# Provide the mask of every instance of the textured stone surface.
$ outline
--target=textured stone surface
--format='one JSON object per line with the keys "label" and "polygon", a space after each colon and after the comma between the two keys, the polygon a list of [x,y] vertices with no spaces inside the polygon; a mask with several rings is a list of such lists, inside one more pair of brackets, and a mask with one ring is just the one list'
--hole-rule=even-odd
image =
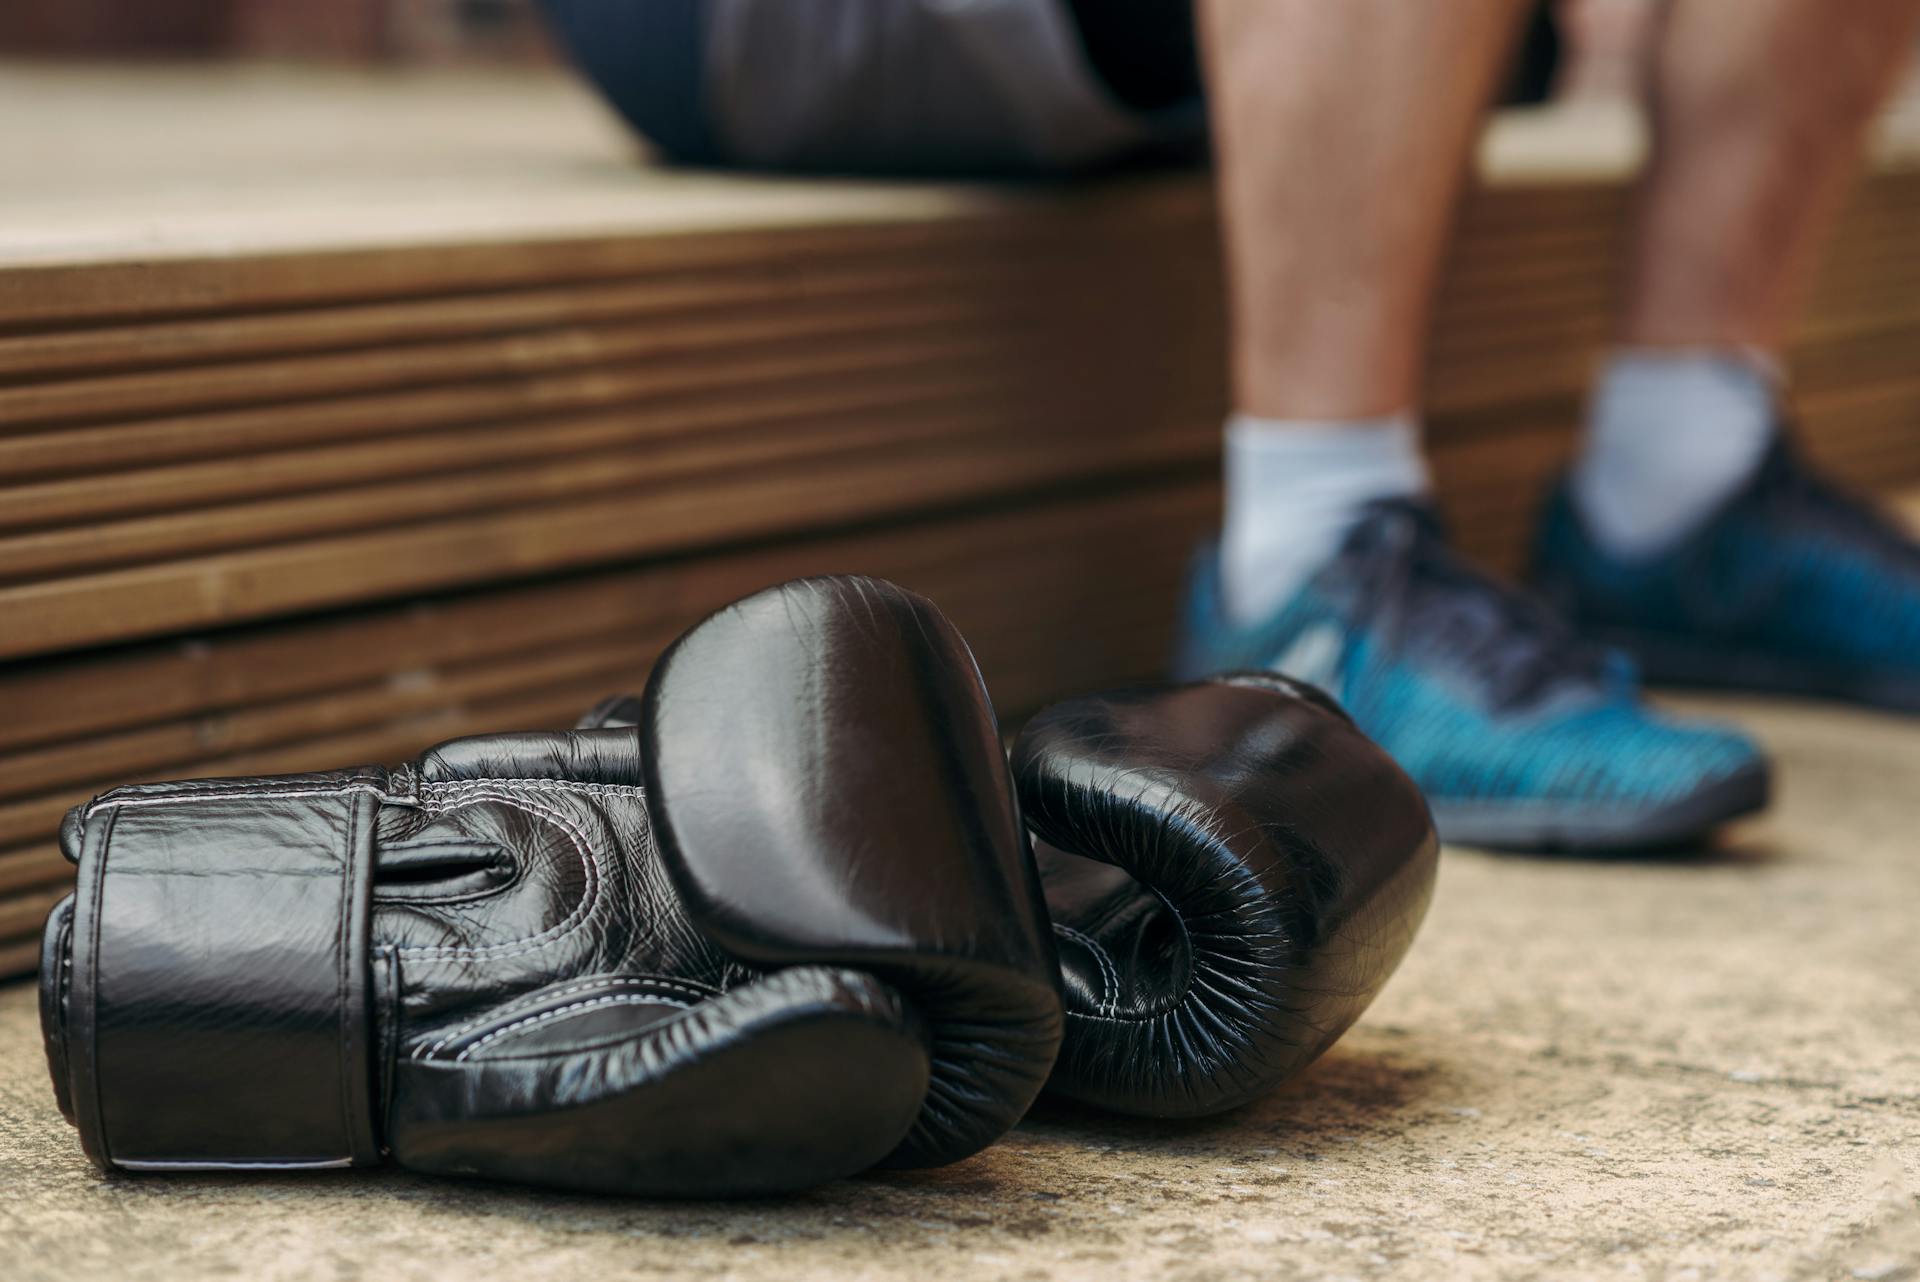
{"label": "textured stone surface", "polygon": [[941,1172],[853,1181],[788,1203],[670,1205],[551,1195],[397,1175],[101,1178],[84,1161],[45,1084],[29,986],[0,991],[0,1278],[248,1278],[917,1277],[1017,1278],[1410,1277],[1920,1278],[1920,723],[1814,707],[1740,705],[1782,759],[1782,798],[1769,820],[1732,832],[1715,851],[1615,863],[1448,854],[1434,911],[1408,963],[1364,1023],[1310,1073],[1264,1103],[1201,1125],[1126,1123],[1049,1110],[983,1156]]}

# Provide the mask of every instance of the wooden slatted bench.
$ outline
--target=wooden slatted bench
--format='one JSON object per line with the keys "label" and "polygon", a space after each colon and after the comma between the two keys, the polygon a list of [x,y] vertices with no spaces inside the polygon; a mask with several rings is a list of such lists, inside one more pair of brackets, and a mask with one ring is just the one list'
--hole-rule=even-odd
{"label": "wooden slatted bench", "polygon": [[[560,78],[21,69],[0,73],[0,623],[0,974],[32,966],[32,933],[68,875],[50,840],[62,809],[117,781],[212,772],[301,769],[408,755],[430,740],[475,729],[561,724],[602,690],[639,683],[659,646],[702,611],[794,573],[856,569],[895,577],[939,599],[975,643],[996,696],[1014,713],[1069,690],[1153,675],[1164,663],[1183,564],[1215,520],[1222,333],[1210,194],[1201,175],[1137,176],[1081,187],[801,182],[653,169],[582,91]],[[1491,132],[1437,318],[1432,433],[1442,493],[1470,550],[1512,569],[1544,480],[1565,456],[1593,353],[1606,336],[1618,232],[1638,136],[1618,116],[1506,118]],[[1895,121],[1835,250],[1794,354],[1813,450],[1846,478],[1888,490],[1919,481],[1920,179]]]}

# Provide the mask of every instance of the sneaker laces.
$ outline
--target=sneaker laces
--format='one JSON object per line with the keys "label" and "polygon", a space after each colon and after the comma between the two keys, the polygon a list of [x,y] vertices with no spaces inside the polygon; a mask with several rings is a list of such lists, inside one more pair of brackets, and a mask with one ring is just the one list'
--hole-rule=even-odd
{"label": "sneaker laces", "polygon": [[1826,480],[1817,470],[1807,465],[1784,432],[1762,465],[1754,485],[1759,501],[1778,512],[1797,516],[1845,540],[1862,542],[1893,564],[1920,569],[1920,545],[1898,523],[1869,502]]}
{"label": "sneaker laces", "polygon": [[1428,504],[1413,499],[1377,502],[1361,528],[1366,539],[1358,559],[1367,582],[1357,585],[1360,608],[1380,627],[1391,648],[1400,649],[1411,639],[1451,657],[1484,680],[1493,706],[1503,708],[1532,704],[1560,694],[1602,698],[1612,678],[1622,677],[1621,664],[1611,651],[1583,640],[1559,614],[1533,596],[1477,570],[1451,549],[1439,518]]}

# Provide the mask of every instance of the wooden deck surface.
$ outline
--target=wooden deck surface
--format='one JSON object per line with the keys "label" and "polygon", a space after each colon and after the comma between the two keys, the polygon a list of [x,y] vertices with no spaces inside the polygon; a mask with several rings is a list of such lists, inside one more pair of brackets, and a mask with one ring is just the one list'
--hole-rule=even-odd
{"label": "wooden deck surface", "polygon": [[[27,964],[26,936],[65,876],[49,841],[61,809],[116,781],[226,770],[304,768],[403,755],[446,733],[558,721],[601,687],[638,682],[658,644],[719,600],[792,573],[846,568],[898,575],[950,607],[1010,710],[1074,689],[1153,675],[1164,661],[1182,565],[1214,520],[1224,361],[1212,209],[1204,174],[1138,175],[1079,186],[828,182],[657,169],[584,90],[561,77],[0,66],[0,967]],[[1591,363],[1607,336],[1626,183],[1643,142],[1630,116],[1586,112],[1502,116],[1487,135],[1436,319],[1431,436],[1441,494],[1467,549],[1509,570],[1518,563],[1541,487],[1566,456]],[[1814,453],[1846,479],[1887,491],[1920,482],[1920,179],[1909,120],[1892,118],[1793,350],[1798,404]]]}

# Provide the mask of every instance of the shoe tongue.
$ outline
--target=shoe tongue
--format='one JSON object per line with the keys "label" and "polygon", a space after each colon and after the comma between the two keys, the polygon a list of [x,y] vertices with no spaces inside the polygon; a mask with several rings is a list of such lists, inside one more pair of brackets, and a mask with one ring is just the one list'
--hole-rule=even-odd
{"label": "shoe tongue", "polygon": [[1347,537],[1345,547],[1369,546],[1389,538],[1411,541],[1421,538],[1445,545],[1449,540],[1444,520],[1429,495],[1408,495],[1376,499],[1364,504]]}
{"label": "shoe tongue", "polygon": [[1492,704],[1501,707],[1539,706],[1551,703],[1581,704],[1606,700],[1614,684],[1605,679],[1603,655],[1587,645],[1543,603],[1483,572],[1451,546],[1443,521],[1430,500],[1423,496],[1375,501],[1349,539],[1346,555],[1373,560],[1380,569],[1357,586],[1359,591],[1383,597],[1368,604],[1390,618],[1400,646],[1426,653],[1443,664],[1464,667],[1483,681]]}

